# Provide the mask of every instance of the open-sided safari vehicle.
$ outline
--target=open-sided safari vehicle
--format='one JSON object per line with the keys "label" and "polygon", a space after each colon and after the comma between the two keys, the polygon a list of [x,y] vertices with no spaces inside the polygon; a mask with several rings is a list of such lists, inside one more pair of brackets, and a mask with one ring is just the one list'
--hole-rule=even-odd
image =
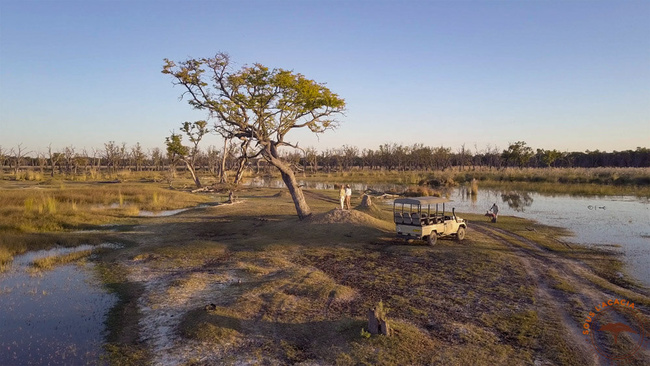
{"label": "open-sided safari vehicle", "polygon": [[445,203],[450,202],[448,199],[439,197],[414,197],[410,198],[399,198],[394,200],[393,210],[396,227],[397,236],[407,239],[422,239],[427,241],[429,245],[434,245],[438,237],[449,236],[455,236],[459,241],[464,239],[467,226],[466,221],[460,218],[455,215],[455,209],[452,209],[451,215],[445,215]]}

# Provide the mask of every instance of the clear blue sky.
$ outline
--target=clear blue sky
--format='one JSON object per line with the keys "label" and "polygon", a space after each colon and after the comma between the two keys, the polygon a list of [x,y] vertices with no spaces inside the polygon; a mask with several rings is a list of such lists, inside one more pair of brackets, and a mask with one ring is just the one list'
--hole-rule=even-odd
{"label": "clear blue sky", "polygon": [[[170,77],[160,73],[164,57],[177,61],[192,57],[208,57],[224,50],[240,65],[258,62],[267,66],[291,69],[326,85],[345,99],[348,107],[339,129],[317,137],[301,132],[294,136],[302,147],[313,146],[320,150],[346,144],[372,149],[389,142],[459,148],[484,149],[488,144],[503,149],[511,142],[523,140],[534,148],[558,149],[562,151],[623,150],[650,146],[650,1],[190,1],[16,1],[0,0],[0,146],[7,149],[21,143],[31,151],[44,151],[50,143],[56,150],[72,144],[77,148],[101,148],[107,140],[132,145],[139,141],[145,148],[164,147],[164,137],[183,122],[206,118],[179,99],[182,89],[172,86]],[[205,144],[221,145],[215,136]]]}

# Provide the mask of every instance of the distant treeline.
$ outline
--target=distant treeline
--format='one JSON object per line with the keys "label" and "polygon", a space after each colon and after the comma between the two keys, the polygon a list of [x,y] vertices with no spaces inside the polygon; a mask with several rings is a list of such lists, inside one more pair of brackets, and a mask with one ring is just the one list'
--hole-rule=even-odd
{"label": "distant treeline", "polygon": [[290,154],[292,160],[297,164],[324,169],[348,170],[355,167],[364,169],[411,170],[443,170],[455,166],[462,170],[469,167],[486,167],[491,168],[514,167],[565,167],[569,168],[612,167],[650,167],[650,149],[639,147],[635,150],[607,152],[596,151],[576,152],[562,152],[555,150],[533,149],[527,146],[525,142],[516,142],[504,150],[489,147],[483,150],[470,150],[463,146],[455,151],[447,147],[433,147],[417,144],[409,146],[394,144],[382,144],[377,150],[367,149],[360,150],[352,146],[344,146],[338,149],[332,149],[319,153],[307,148],[304,154]]}
{"label": "distant treeline", "polygon": [[[577,168],[608,167],[650,167],[650,149],[641,147],[631,150],[607,152],[602,151],[568,152],[540,149],[533,150],[523,140],[509,145],[504,151],[492,146],[482,149],[468,149],[464,145],[455,150],[448,147],[434,147],[417,144],[409,146],[398,144],[383,144],[377,149],[361,149],[348,145],[323,151],[310,148],[285,153],[284,158],[298,170],[317,172],[347,171],[356,169],[369,170],[423,171],[432,170],[443,170],[454,167],[461,170],[479,167],[493,169],[508,167],[533,168],[554,167]],[[50,145],[45,152],[32,152],[21,145],[8,149],[0,147],[0,167],[9,169],[15,173],[25,168],[54,175],[55,173],[76,174],[81,170],[109,170],[161,171],[179,164],[178,158],[157,147],[146,151],[138,144],[133,146],[121,145],[112,141],[104,144],[104,149],[78,150],[72,145],[56,151]],[[213,146],[197,151],[197,170],[218,174],[224,152],[226,156],[225,168],[229,170],[236,169],[239,160],[240,146],[232,142],[222,150]],[[266,168],[266,164],[259,159],[248,159],[248,166],[258,170]]]}

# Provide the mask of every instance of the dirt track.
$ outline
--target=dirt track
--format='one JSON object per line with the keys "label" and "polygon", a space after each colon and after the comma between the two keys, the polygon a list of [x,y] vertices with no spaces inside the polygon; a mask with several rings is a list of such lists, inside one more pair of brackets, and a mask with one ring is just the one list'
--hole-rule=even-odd
{"label": "dirt track", "polygon": [[[576,315],[570,311],[575,307],[575,303],[563,292],[553,288],[549,272],[554,269],[564,280],[568,281],[577,292],[574,296],[578,297],[582,303],[590,308],[610,299],[617,299],[621,296],[606,290],[585,279],[586,275],[595,276],[593,272],[585,265],[576,261],[562,257],[544,248],[537,243],[514,233],[503,230],[492,224],[482,223],[473,223],[472,228],[504,244],[514,251],[530,277],[536,283],[538,302],[547,310],[539,312],[547,322],[558,323],[558,332],[564,335],[575,348],[575,352],[580,355],[586,365],[608,365],[608,361],[598,356],[592,345],[588,343],[586,336],[582,334],[582,323],[585,319],[577,320]],[[638,361],[650,363],[650,354],[647,347],[642,349],[636,354]],[[588,315],[585,311],[584,318]],[[620,321],[625,319],[616,319]]]}

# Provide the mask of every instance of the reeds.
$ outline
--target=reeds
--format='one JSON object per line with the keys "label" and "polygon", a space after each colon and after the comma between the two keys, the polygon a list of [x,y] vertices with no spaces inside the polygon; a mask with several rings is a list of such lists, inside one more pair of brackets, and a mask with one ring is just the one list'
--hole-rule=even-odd
{"label": "reeds", "polygon": [[33,212],[37,212],[40,214],[55,214],[57,211],[57,203],[56,199],[50,196],[41,196],[40,200],[33,197],[29,197],[24,200],[24,214],[27,215],[31,214]]}
{"label": "reeds", "polygon": [[9,251],[8,249],[2,246],[0,246],[0,273],[4,272],[7,268],[9,263],[13,261],[13,256]]}
{"label": "reeds", "polygon": [[61,255],[55,255],[37,259],[32,262],[32,266],[38,269],[45,270],[51,269],[58,265],[69,263],[89,256],[92,254],[92,250],[87,250],[79,251]]}
{"label": "reeds", "polygon": [[441,197],[441,192],[431,188],[424,186],[409,186],[405,192],[403,194],[408,197],[413,197],[432,196]]}
{"label": "reeds", "polygon": [[471,183],[470,184],[470,188],[469,192],[471,196],[477,196],[478,194],[478,182],[476,179],[472,179]]}

